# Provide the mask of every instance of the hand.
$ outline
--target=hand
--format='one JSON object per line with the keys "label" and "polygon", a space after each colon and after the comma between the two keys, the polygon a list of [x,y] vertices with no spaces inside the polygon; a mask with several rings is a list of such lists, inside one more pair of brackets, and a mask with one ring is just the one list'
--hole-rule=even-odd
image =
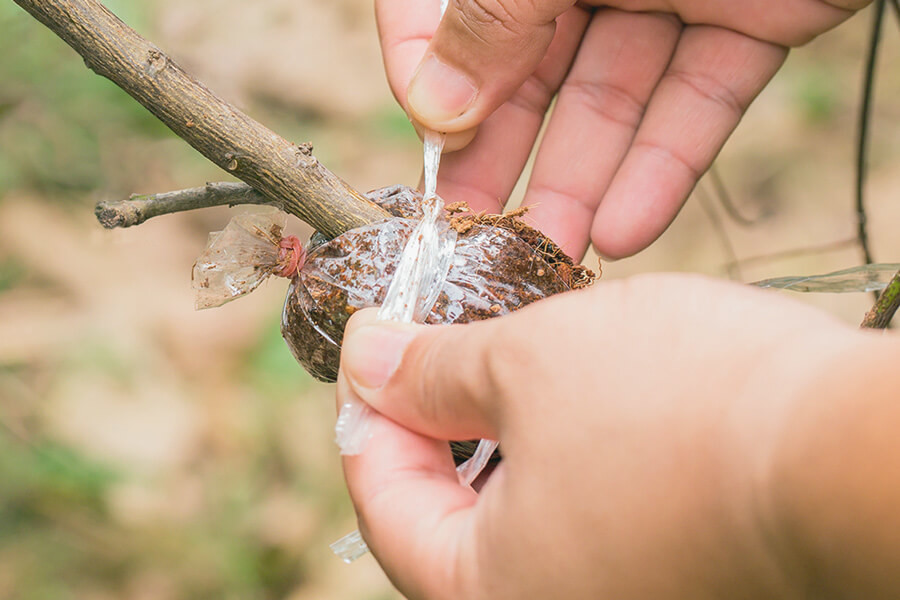
{"label": "hand", "polygon": [[665,230],[753,100],[781,66],[789,47],[801,45],[849,17],[872,0],[622,0],[578,2],[574,0],[452,0],[439,27],[438,0],[375,0],[387,77],[395,96],[417,125],[455,134],[448,139],[448,151],[474,141],[463,151],[444,157],[437,190],[450,201],[467,200],[475,210],[500,211],[525,165],[552,99],[558,94],[557,105],[540,147],[524,200],[536,225],[576,259],[582,256],[591,239],[599,253],[617,259],[645,248]]}
{"label": "hand", "polygon": [[[803,598],[816,563],[786,531],[802,530],[784,515],[823,516],[820,499],[854,496],[844,482],[867,478],[871,488],[857,496],[875,499],[887,515],[896,515],[892,502],[900,502],[900,482],[889,493],[884,480],[851,459],[858,448],[840,431],[810,429],[794,419],[807,406],[822,407],[829,419],[847,426],[859,413],[884,424],[900,421],[900,408],[867,411],[865,386],[842,370],[842,364],[868,382],[885,382],[884,405],[894,408],[898,376],[867,375],[861,365],[883,364],[886,373],[896,373],[897,347],[884,363],[858,353],[874,339],[813,309],[773,293],[695,277],[654,275],[603,284],[546,300],[499,319],[448,327],[375,323],[371,309],[353,316],[346,332],[338,385],[339,402],[354,394],[383,414],[363,455],[343,459],[347,481],[365,539],[395,585],[411,598]],[[446,439],[500,439],[504,458],[479,494],[458,484]],[[813,522],[810,537],[841,557],[858,556],[865,569],[894,573],[900,536],[892,536],[892,550],[853,550]],[[838,380],[850,386],[844,413],[826,399]],[[900,467],[900,447],[892,441],[893,455],[883,452],[879,461],[889,473]],[[876,531],[900,531],[895,517],[877,519]],[[843,505],[832,513],[865,520],[861,505],[850,511]],[[873,440],[897,440],[892,424]],[[821,438],[832,441],[830,451],[804,442]],[[825,572],[842,574],[833,560]],[[797,465],[784,476],[786,462]]]}

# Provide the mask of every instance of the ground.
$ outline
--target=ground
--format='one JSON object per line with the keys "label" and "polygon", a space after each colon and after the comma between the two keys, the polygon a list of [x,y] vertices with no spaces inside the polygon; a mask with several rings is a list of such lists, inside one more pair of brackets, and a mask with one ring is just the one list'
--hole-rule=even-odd
{"label": "ground", "polygon": [[[189,272],[210,231],[222,228],[231,214],[227,208],[160,218],[134,229],[106,232],[94,222],[91,209],[95,201],[184,187],[227,178],[108,83],[94,76],[72,52],[11,3],[0,4],[0,215],[0,585],[0,599],[324,598],[374,600],[396,596],[370,556],[349,567],[333,557],[326,546],[355,526],[332,440],[332,387],[312,381],[294,362],[277,332],[286,282],[275,280],[245,299],[210,311],[194,312]],[[117,0],[106,4],[222,95],[293,141],[313,141],[318,158],[360,190],[418,180],[421,147],[383,82],[371,6],[364,2],[303,0],[158,2]],[[658,270],[694,271],[724,277],[733,258],[722,243],[725,234],[739,259],[853,238],[853,151],[864,49],[871,15],[864,15],[793,54],[781,74],[754,105],[719,160],[719,169],[742,212],[765,216],[759,224],[744,228],[727,217],[719,203],[694,198],[659,243],[637,257],[603,266],[605,279]],[[889,20],[879,73],[868,187],[872,244],[878,261],[900,262],[900,122],[900,44],[895,21]],[[850,244],[834,251],[743,263],[733,275],[744,281],[833,270],[859,264],[859,251]],[[849,322],[858,322],[872,301],[866,294],[803,297]]]}

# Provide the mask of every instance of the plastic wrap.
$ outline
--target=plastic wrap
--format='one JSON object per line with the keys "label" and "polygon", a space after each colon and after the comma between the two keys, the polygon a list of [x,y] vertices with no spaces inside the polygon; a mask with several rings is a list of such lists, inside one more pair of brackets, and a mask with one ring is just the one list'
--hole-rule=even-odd
{"label": "plastic wrap", "polygon": [[[251,217],[235,217],[225,230],[211,236],[207,249],[195,265],[194,277],[198,308],[216,306],[255,289],[268,275],[277,274],[292,278],[283,310],[282,333],[295,358],[317,379],[334,382],[339,366],[340,346],[347,320],[358,309],[379,306],[379,319],[438,324],[461,323],[503,315],[542,298],[592,282],[591,272],[574,264],[553,243],[512,215],[477,216],[460,204],[445,212],[443,201],[435,194],[437,173],[444,135],[428,132],[425,145],[425,195],[398,185],[368,194],[394,217],[352,230],[330,240],[316,233],[305,251],[295,239],[282,238],[283,216],[269,212]],[[334,432],[343,455],[361,453],[371,435],[373,411],[366,405],[352,398],[342,406]],[[460,483],[469,486],[494,456],[499,443],[482,439],[475,448],[472,442],[452,443]],[[332,550],[348,563],[368,551],[358,531],[333,543]]]}
{"label": "plastic wrap", "polygon": [[[306,262],[290,286],[283,311],[282,332],[295,357],[315,377],[323,381],[335,381],[339,364],[340,343],[347,320],[358,309],[382,305],[402,252],[418,220],[418,191],[403,187],[391,187],[369,195],[398,218],[352,230],[334,239],[308,248]],[[457,239],[453,255],[432,307],[422,321],[431,324],[463,323],[503,315],[542,298],[577,287],[582,273],[568,263],[554,264],[545,251],[547,242],[534,240],[500,224],[482,223],[478,218],[457,223]]]}
{"label": "plastic wrap", "polygon": [[498,441],[484,439],[480,440],[473,454],[464,462],[457,467],[457,475],[462,486],[471,486],[476,479],[491,461],[499,445]]}
{"label": "plastic wrap", "polygon": [[821,275],[781,277],[759,281],[751,284],[763,288],[771,288],[802,292],[825,293],[843,293],[879,291],[884,289],[893,276],[900,268],[900,263],[880,263],[859,266]]}
{"label": "plastic wrap", "polygon": [[[422,216],[408,236],[391,281],[377,315],[379,320],[405,322],[422,321],[428,314],[435,302],[452,260],[457,236],[455,230],[451,229],[443,212],[443,202],[436,194],[437,171],[444,142],[444,135],[428,131],[425,136],[424,155],[426,191],[421,203]],[[352,396],[341,407],[335,429],[335,440],[343,455],[355,455],[361,453],[371,435],[373,410]]]}
{"label": "plastic wrap", "polygon": [[[589,271],[575,265],[549,241],[513,216],[475,215],[458,206],[446,211],[435,209],[430,225],[423,218],[422,195],[410,188],[395,186],[370,193],[369,197],[396,216],[390,219],[346,232],[331,241],[316,233],[304,253],[295,240],[283,238],[281,216],[271,211],[236,217],[223,232],[210,236],[210,244],[195,266],[195,287],[198,293],[198,307],[222,303],[257,286],[268,275],[277,274],[292,277],[283,312],[283,334],[294,356],[317,378],[332,382],[336,376],[344,327],[351,314],[362,307],[383,306],[391,293],[396,299],[380,313],[382,317],[413,318],[429,323],[461,323],[503,315],[541,298],[587,284],[593,278]],[[342,409],[336,432],[345,452],[360,452],[368,439],[368,406],[355,402]],[[496,442],[481,441],[476,448],[473,442],[452,443],[461,482],[469,485],[495,455]],[[334,550],[346,561],[364,554],[366,545],[356,534],[337,542]],[[425,236],[435,240],[431,261],[405,253]],[[396,281],[419,281],[417,289],[391,292]],[[401,270],[410,273],[403,278],[396,276]],[[429,225],[434,233],[422,233]]]}
{"label": "plastic wrap", "polygon": [[195,263],[192,272],[192,286],[195,291],[195,308],[202,309],[220,306],[257,288],[265,279],[274,274],[293,278],[303,260],[304,250],[296,237],[282,235],[285,224],[285,214],[275,207],[260,207],[251,212],[234,216],[222,231],[211,233],[204,251]]}

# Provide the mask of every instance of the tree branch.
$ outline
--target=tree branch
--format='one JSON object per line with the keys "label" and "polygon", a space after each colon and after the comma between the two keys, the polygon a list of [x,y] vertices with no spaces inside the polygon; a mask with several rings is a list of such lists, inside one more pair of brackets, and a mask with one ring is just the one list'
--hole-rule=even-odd
{"label": "tree branch", "polygon": [[162,121],[180,137],[217,165],[250,185],[283,209],[297,216],[328,236],[333,237],[347,230],[387,218],[387,212],[365,198],[319,163],[308,144],[299,145],[289,142],[234,108],[188,75],[165,54],[126,25],[96,0],[13,0],[20,6],[45,25],[81,55],[89,68],[114,82]]}
{"label": "tree branch", "polygon": [[864,328],[870,328],[883,329],[887,328],[896,312],[900,306],[900,270],[894,276],[885,289],[881,293],[872,309],[866,315],[861,325]]}
{"label": "tree branch", "polygon": [[99,222],[106,228],[127,227],[138,225],[153,217],[183,211],[216,206],[244,204],[262,204],[279,205],[245,183],[220,182],[206,184],[205,186],[157,194],[133,195],[127,200],[99,203],[95,209],[95,213]]}

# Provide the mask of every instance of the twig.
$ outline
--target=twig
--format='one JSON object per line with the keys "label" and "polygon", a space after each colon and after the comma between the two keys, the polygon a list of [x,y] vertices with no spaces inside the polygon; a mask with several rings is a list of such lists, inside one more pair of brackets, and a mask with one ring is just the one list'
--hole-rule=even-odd
{"label": "twig", "polygon": [[762,215],[751,218],[742,214],[733,201],[732,197],[719,172],[717,165],[714,163],[708,171],[709,179],[717,196],[720,203],[730,218],[738,224],[745,227],[750,227],[755,225],[764,218]]}
{"label": "twig", "polygon": [[114,82],[207,158],[231,174],[244,181],[287,211],[299,217],[323,233],[332,237],[352,228],[381,220],[389,216],[384,210],[366,199],[319,163],[308,144],[299,145],[289,142],[228,104],[187,74],[158,48],[137,34],[96,0],[13,0],[20,6],[45,25],[81,55],[89,68]]}
{"label": "twig", "polygon": [[883,329],[887,328],[890,323],[892,318],[900,306],[900,271],[898,271],[879,296],[873,307],[866,315],[861,325],[862,328],[868,328]]}
{"label": "twig", "polygon": [[883,21],[886,5],[885,0],[876,0],[874,7],[874,13],[865,70],[863,93],[859,118],[859,128],[856,158],[856,195],[857,235],[866,265],[871,264],[873,260],[869,243],[867,225],[867,217],[864,200],[864,191],[867,157],[868,141],[874,92],[874,80]]}
{"label": "twig", "polygon": [[[856,237],[813,246],[808,246],[776,252],[753,256],[740,259],[736,264],[744,267],[756,263],[762,263],[814,254],[833,252],[856,245],[858,241]],[[728,265],[729,269],[735,265]]]}
{"label": "twig", "polygon": [[743,279],[738,259],[734,247],[722,221],[717,214],[710,197],[706,191],[702,187],[698,186],[695,191],[699,203],[701,207],[706,214],[711,223],[713,229],[717,234],[724,250],[729,260],[727,264],[727,273],[730,279],[737,280]]}
{"label": "twig", "polygon": [[99,203],[95,209],[95,213],[99,222],[106,228],[127,227],[138,225],[153,217],[183,211],[216,206],[244,204],[277,204],[244,183],[221,182],[205,184],[206,186],[157,194],[133,195],[127,200]]}

